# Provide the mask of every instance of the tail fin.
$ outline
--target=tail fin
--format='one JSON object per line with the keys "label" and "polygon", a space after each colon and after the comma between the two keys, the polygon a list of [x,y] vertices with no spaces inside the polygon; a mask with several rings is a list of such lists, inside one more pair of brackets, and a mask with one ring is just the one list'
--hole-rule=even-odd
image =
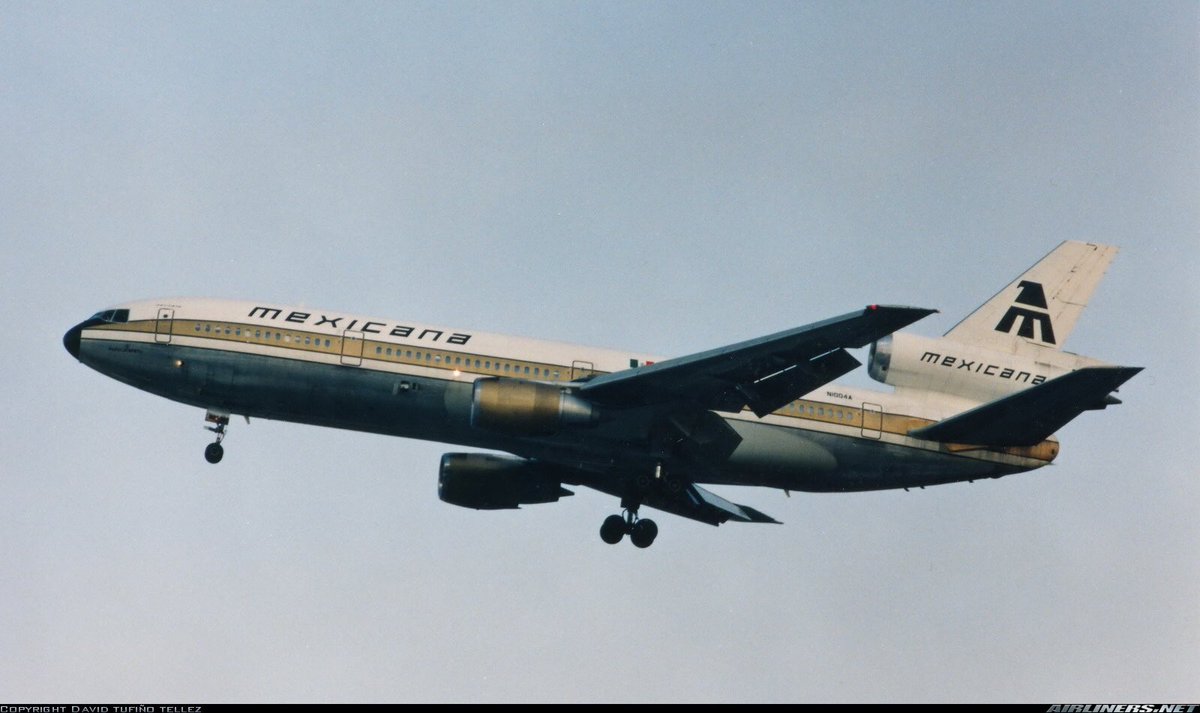
{"label": "tail fin", "polygon": [[945,337],[959,342],[1014,354],[1032,354],[1044,349],[1060,350],[1117,251],[1115,247],[1066,240],[1032,267],[946,333]]}

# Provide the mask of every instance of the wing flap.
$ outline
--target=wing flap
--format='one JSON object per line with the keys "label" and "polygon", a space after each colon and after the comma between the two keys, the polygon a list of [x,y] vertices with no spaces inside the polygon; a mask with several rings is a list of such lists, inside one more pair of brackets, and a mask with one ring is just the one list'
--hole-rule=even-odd
{"label": "wing flap", "polygon": [[737,387],[745,401],[756,415],[761,418],[800,397],[858,367],[861,363],[844,349],[836,349],[755,382]]}
{"label": "wing flap", "polygon": [[1003,397],[934,424],[910,431],[909,435],[934,441],[987,446],[1031,446],[1041,442],[1084,411],[1104,407],[1112,391],[1141,371],[1142,367],[1086,367],[1009,396]]}
{"label": "wing flap", "polygon": [[689,410],[681,410],[666,417],[663,426],[672,430],[681,455],[698,465],[725,461],[743,440],[740,435],[720,416],[710,411]]}
{"label": "wing flap", "polygon": [[644,501],[645,505],[677,515],[716,526],[731,520],[739,522],[756,523],[783,524],[769,516],[751,507],[734,503],[692,483],[678,493],[670,493],[663,491],[648,494]]}
{"label": "wing flap", "polygon": [[719,511],[728,514],[728,518],[740,522],[750,522],[776,524],[783,524],[773,518],[751,507],[734,503],[696,485],[692,485],[686,491],[689,497],[695,499],[701,506]]}

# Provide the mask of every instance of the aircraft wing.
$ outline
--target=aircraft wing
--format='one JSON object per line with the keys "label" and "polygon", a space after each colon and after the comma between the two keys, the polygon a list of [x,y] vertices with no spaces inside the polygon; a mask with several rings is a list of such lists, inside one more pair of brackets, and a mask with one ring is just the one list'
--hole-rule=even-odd
{"label": "aircraft wing", "polygon": [[649,495],[644,501],[647,506],[716,526],[728,521],[780,524],[777,520],[751,507],[734,503],[692,483],[678,493],[656,492]]}
{"label": "aircraft wing", "polygon": [[738,412],[747,406],[761,417],[857,367],[860,362],[844,350],[867,345],[936,311],[922,308],[872,305],[862,310],[789,330],[688,356],[675,358],[638,368],[599,376],[582,383],[580,394],[596,402],[621,407],[686,403],[707,410]]}
{"label": "aircraft wing", "polygon": [[1142,367],[1085,367],[1017,393],[1003,397],[934,424],[913,430],[908,435],[937,441],[987,446],[1027,446],[1036,445],[1086,410],[1105,408],[1110,392],[1141,371]]}

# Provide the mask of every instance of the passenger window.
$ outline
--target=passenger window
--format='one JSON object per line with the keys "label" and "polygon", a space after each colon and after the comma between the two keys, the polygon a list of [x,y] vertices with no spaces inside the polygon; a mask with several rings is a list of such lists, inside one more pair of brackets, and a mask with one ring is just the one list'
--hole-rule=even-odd
{"label": "passenger window", "polygon": [[377,345],[375,353],[378,354],[376,355],[382,354],[382,347]]}

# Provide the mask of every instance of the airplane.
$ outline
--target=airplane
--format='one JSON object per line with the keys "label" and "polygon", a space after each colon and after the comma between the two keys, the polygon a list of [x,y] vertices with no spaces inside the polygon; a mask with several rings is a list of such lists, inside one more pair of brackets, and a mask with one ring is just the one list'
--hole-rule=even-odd
{"label": "airplane", "polygon": [[[998,477],[1044,467],[1060,453],[1055,432],[1083,412],[1119,403],[1112,392],[1140,371],[1065,352],[1063,344],[1114,256],[1115,247],[1066,241],[943,335],[936,339],[898,331],[937,310],[876,304],[822,321],[687,356],[669,358],[255,301],[180,298],[133,301],[100,311],[66,332],[63,345],[76,360],[116,380],[169,399],[204,409],[206,426],[216,437],[204,450],[207,462],[219,463],[232,414],[443,442],[491,452],[453,452],[440,458],[438,496],[447,503],[474,509],[512,509],[573,495],[566,485],[592,488],[619,498],[622,512],[605,518],[600,539],[614,545],[627,535],[636,548],[650,547],[659,532],[654,520],[640,516],[642,505],[709,524],[779,522],[754,508],[728,501],[702,485],[762,486],[790,491],[841,492],[909,488]],[[832,384],[862,363],[846,350],[868,346],[867,373],[890,392]]]}

